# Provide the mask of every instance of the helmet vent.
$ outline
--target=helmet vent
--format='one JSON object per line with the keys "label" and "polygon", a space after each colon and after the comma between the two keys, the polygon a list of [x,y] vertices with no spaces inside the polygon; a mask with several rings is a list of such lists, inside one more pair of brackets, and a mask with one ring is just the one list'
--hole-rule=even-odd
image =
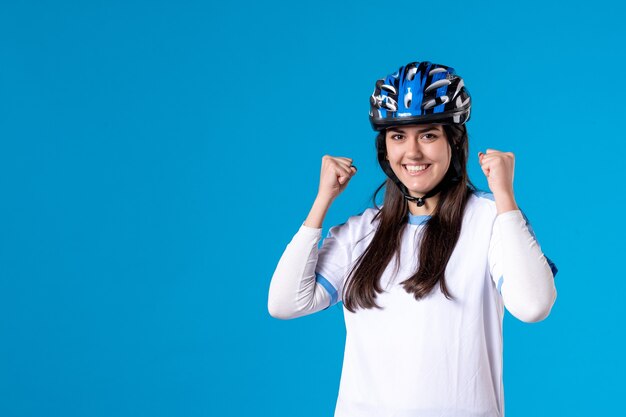
{"label": "helmet vent", "polygon": [[404,96],[404,105],[407,109],[411,106],[412,98],[412,94],[410,86],[409,88],[408,86],[407,91]]}
{"label": "helmet vent", "polygon": [[431,76],[434,74],[438,73],[445,72],[448,70],[444,68],[436,68],[432,70],[431,70],[428,75]]}
{"label": "helmet vent", "polygon": [[449,102],[449,100],[448,96],[443,96],[432,99],[428,101],[422,105],[422,108],[426,110],[440,104]]}
{"label": "helmet vent", "polygon": [[381,84],[381,89],[386,91],[392,94],[397,95],[397,90],[392,85],[384,84],[382,86]]}
{"label": "helmet vent", "polygon": [[446,79],[442,79],[435,82],[428,86],[424,91],[427,92],[445,85],[450,85],[451,83],[451,81]]}
{"label": "helmet vent", "polygon": [[461,97],[462,96],[458,96],[456,100],[456,106],[459,107],[465,106],[469,102],[470,98],[468,97],[463,101]]}
{"label": "helmet vent", "polygon": [[386,110],[395,111],[397,111],[397,102],[392,98],[388,96],[384,96],[383,98],[382,105]]}
{"label": "helmet vent", "polygon": [[456,90],[454,93],[452,97],[454,99],[458,94],[461,90],[462,87],[464,87],[464,82],[461,78],[460,81],[457,83]]}

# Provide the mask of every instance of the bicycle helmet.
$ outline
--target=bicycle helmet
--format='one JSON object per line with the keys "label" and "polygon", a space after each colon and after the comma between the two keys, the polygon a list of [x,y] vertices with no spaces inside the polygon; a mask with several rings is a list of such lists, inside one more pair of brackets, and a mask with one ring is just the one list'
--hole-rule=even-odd
{"label": "bicycle helmet", "polygon": [[464,124],[470,117],[471,99],[462,78],[455,74],[455,70],[451,67],[425,61],[410,63],[384,78],[377,80],[374,91],[370,98],[370,109],[369,116],[371,124],[374,130],[379,131],[391,126],[411,124],[438,123]]}

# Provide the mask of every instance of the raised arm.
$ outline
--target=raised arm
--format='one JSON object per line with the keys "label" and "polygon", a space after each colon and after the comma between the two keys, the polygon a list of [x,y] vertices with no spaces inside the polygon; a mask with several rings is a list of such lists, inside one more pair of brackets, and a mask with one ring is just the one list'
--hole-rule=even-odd
{"label": "raised arm", "polygon": [[318,244],[321,238],[321,228],[327,212],[335,198],[345,189],[350,179],[356,172],[356,167],[351,165],[352,160],[348,158],[333,157],[327,155],[322,158],[322,165],[319,191],[307,218],[286,248],[278,263],[270,284],[268,299],[268,310],[271,316],[280,319],[291,319],[311,314],[329,307],[331,298],[323,284],[316,281],[315,269],[318,258]]}
{"label": "raised arm", "polygon": [[556,299],[556,288],[554,282],[555,268],[544,255],[525,217],[516,204],[513,191],[513,183],[515,158],[513,153],[487,149],[486,153],[479,152],[479,162],[493,193],[498,212],[493,228],[489,253],[489,260],[492,277],[498,281],[497,286],[502,295],[504,304],[508,311],[523,322],[538,322],[547,317]]}

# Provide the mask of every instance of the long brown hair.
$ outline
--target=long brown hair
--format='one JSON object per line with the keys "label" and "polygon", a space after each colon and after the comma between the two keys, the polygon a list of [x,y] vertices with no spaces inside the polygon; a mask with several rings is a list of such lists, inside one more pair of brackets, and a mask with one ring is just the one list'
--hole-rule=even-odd
{"label": "long brown hair", "polygon": [[[452,153],[450,167],[442,180],[446,184],[439,193],[439,200],[423,230],[419,252],[419,266],[417,271],[409,278],[402,282],[403,287],[407,293],[412,293],[415,299],[419,300],[429,294],[438,282],[446,298],[453,299],[445,284],[445,269],[460,235],[464,209],[468,199],[476,188],[471,182],[467,174],[468,140],[467,128],[463,125],[443,125]],[[358,307],[369,309],[374,307],[382,308],[375,303],[376,294],[382,292],[380,278],[394,256],[398,259],[394,273],[398,274],[401,239],[409,217],[408,203],[393,179],[388,178],[376,190],[372,196],[373,204],[378,210],[372,221],[381,220],[371,242],[363,254],[359,257],[350,271],[342,297],[345,308],[354,313]],[[386,154],[385,129],[376,136],[376,152]],[[376,196],[384,186],[385,191],[382,209],[376,205]],[[456,169],[453,162],[455,158],[458,162]]]}

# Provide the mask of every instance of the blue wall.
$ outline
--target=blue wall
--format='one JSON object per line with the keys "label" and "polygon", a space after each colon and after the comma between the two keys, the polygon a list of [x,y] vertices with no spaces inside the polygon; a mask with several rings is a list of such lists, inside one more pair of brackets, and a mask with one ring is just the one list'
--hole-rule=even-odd
{"label": "blue wall", "polygon": [[370,195],[384,178],[375,161],[373,137],[367,118],[374,81],[413,59],[453,65],[465,80],[474,102],[470,123],[470,176],[479,187],[488,189],[475,154],[487,147],[516,153],[515,190],[517,201],[529,218],[545,253],[558,265],[558,299],[548,320],[527,325],[507,314],[505,321],[505,389],[507,417],[609,415],[621,409],[624,364],[622,332],[624,281],[619,263],[622,256],[625,137],[621,125],[625,108],[623,7],[616,2],[600,1],[570,5],[541,1],[471,4],[464,2],[323,2],[308,3],[254,2],[95,1],[87,2],[4,2],[0,18],[0,416],[331,416],[338,390],[345,336],[341,305],[291,322],[271,318],[266,310],[269,282],[282,251],[305,218],[317,191],[321,158],[325,154],[352,157],[360,171],[329,211],[323,231],[368,207]]}

